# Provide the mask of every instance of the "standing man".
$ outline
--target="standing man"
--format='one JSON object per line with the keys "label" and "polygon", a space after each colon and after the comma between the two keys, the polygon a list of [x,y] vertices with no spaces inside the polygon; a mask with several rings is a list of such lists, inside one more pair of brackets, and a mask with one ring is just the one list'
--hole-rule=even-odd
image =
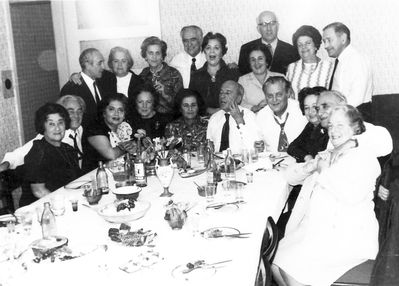
{"label": "standing man", "polygon": [[254,142],[259,140],[259,134],[255,118],[255,114],[251,111],[239,105],[242,99],[244,92],[243,87],[235,81],[229,80],[222,84],[219,96],[219,103],[221,110],[213,114],[209,120],[207,131],[207,138],[214,142],[215,150],[221,152],[229,148],[231,149],[233,153],[241,153],[243,148],[250,150],[254,147]]}
{"label": "standing man", "polygon": [[335,59],[335,63],[332,76],[330,81],[329,90],[336,90],[342,93],[346,96],[348,103],[354,106],[358,106],[363,103],[370,102],[373,90],[373,82],[371,69],[367,59],[356,50],[350,44],[351,39],[350,35],[350,31],[347,26],[342,23],[335,22],[326,26],[323,30],[323,40],[325,48],[329,56]]}
{"label": "standing man", "polygon": [[206,61],[205,54],[201,52],[201,48],[203,37],[203,33],[200,27],[193,25],[189,25],[191,26],[186,26],[181,29],[180,36],[181,36],[184,48],[184,52],[180,52],[180,53],[174,56],[170,63],[170,65],[178,70],[182,76],[184,88],[188,88],[190,81],[191,73],[199,69],[203,66]]}
{"label": "standing man", "polygon": [[307,121],[300,110],[298,101],[288,98],[291,91],[290,82],[281,76],[275,76],[267,79],[263,86],[263,90],[265,94],[267,105],[257,113],[257,120],[260,131],[266,147],[266,151],[271,152],[287,152],[288,145],[301,133],[307,123]]}
{"label": "standing man", "polygon": [[273,72],[286,74],[287,68],[289,64],[300,59],[297,50],[291,45],[278,39],[279,22],[275,14],[270,11],[262,11],[257,18],[257,31],[261,34],[261,38],[247,43],[241,46],[239,58],[239,69],[242,75],[249,73],[251,71],[248,58],[249,56],[249,52],[254,45],[265,44],[269,52],[267,56],[268,69]]}
{"label": "standing man", "polygon": [[97,115],[97,107],[101,100],[106,95],[97,84],[97,80],[101,78],[104,68],[104,57],[97,49],[89,48],[82,52],[79,58],[79,62],[82,70],[81,74],[82,80],[82,84],[80,85],[73,82],[69,81],[61,88],[61,96],[69,94],[80,96],[84,101],[86,105],[86,111],[83,116],[82,124],[84,128],[88,126],[89,123],[96,119]]}

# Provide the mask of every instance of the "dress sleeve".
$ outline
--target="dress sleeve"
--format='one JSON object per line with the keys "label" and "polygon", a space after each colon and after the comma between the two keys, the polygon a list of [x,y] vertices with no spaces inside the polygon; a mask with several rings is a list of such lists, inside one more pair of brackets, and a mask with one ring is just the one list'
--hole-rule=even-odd
{"label": "dress sleeve", "polygon": [[303,147],[307,146],[306,142],[310,137],[309,129],[307,125],[305,127],[301,133],[289,146],[287,152],[289,155],[295,158],[297,162],[304,162],[304,157],[310,153]]}
{"label": "dress sleeve", "polygon": [[45,177],[46,173],[43,167],[45,163],[45,149],[43,144],[41,144],[41,141],[34,141],[33,145],[30,151],[25,157],[25,167],[26,173],[25,178],[27,182],[32,183],[45,183]]}

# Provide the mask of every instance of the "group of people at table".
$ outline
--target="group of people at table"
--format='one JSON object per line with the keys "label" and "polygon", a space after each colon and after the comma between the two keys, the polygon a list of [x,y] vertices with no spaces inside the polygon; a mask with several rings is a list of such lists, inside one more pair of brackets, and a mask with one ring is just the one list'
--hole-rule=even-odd
{"label": "group of people at table", "polygon": [[[367,60],[353,48],[348,27],[338,22],[327,25],[323,30],[323,36],[315,27],[303,25],[292,36],[292,45],[278,39],[279,20],[272,11],[264,11],[255,19],[261,38],[242,45],[238,63],[226,64],[223,58],[227,51],[227,40],[222,34],[210,32],[203,36],[202,30],[195,25],[183,27],[180,33],[185,50],[173,57],[169,64],[165,62],[167,47],[166,43],[157,37],[146,37],[141,46],[141,55],[149,65],[138,75],[132,72],[133,61],[129,51],[121,47],[112,47],[108,60],[109,70],[104,69],[104,56],[95,48],[84,49],[79,58],[81,72],[73,75],[61,90],[58,103],[47,103],[37,110],[35,120],[36,138],[14,151],[7,153],[0,166],[1,170],[22,168],[24,181],[21,205],[25,205],[48,194],[96,167],[99,161],[111,161],[128,152],[135,153],[135,140],[122,141],[118,136],[118,129],[124,121],[129,123],[134,133],[142,128],[148,137],[182,138],[182,146],[194,150],[207,139],[213,140],[216,152],[229,148],[235,153],[240,153],[243,148],[252,149],[256,141],[263,141],[267,152],[287,152],[298,161],[284,172],[289,184],[303,186],[286,228],[285,235],[280,242],[272,267],[274,277],[279,285],[328,285],[352,267],[368,259],[374,259],[378,250],[378,226],[373,210],[373,193],[380,170],[377,157],[389,154],[392,149],[392,138],[386,129],[363,121],[361,114],[354,106],[370,101],[372,93],[372,76]],[[318,58],[317,52],[323,42],[329,56],[336,60]]]}

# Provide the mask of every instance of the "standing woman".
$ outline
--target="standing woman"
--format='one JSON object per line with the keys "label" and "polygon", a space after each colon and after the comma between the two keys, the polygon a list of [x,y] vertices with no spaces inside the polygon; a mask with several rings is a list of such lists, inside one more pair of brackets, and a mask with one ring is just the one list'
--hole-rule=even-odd
{"label": "standing woman", "polygon": [[174,102],[176,94],[183,86],[183,81],[179,72],[174,68],[165,63],[164,61],[166,57],[167,49],[167,44],[163,41],[156,37],[152,36],[145,39],[141,46],[141,55],[149,65],[149,67],[144,68],[140,75],[145,84],[152,84],[159,96],[159,102],[156,110],[160,113],[173,115],[176,112],[173,110],[175,102]]}
{"label": "standing woman", "polygon": [[81,171],[79,167],[77,152],[69,145],[62,142],[66,130],[70,128],[70,118],[68,112],[63,106],[53,103],[48,103],[36,110],[35,119],[35,126],[36,132],[45,136],[40,140],[33,141],[33,145],[29,152],[25,157],[24,167],[26,172],[24,177],[23,192],[20,201],[20,206],[27,205],[74,180],[81,175]]}
{"label": "standing woman", "polygon": [[230,80],[237,81],[239,77],[239,72],[237,68],[229,68],[224,61],[223,58],[227,51],[227,40],[222,34],[209,32],[204,37],[202,45],[202,49],[205,54],[206,62],[203,67],[192,74],[189,87],[192,90],[197,91],[205,102],[207,114],[211,115],[219,110],[220,110],[219,103],[219,94],[221,86],[225,81]]}
{"label": "standing woman", "polygon": [[244,95],[242,101],[240,105],[251,110],[256,113],[265,106],[267,105],[264,93],[262,89],[263,85],[269,77],[276,76],[283,76],[285,75],[276,72],[272,72],[267,69],[268,64],[267,59],[267,48],[264,44],[260,44],[252,47],[249,51],[248,61],[252,72],[251,72],[240,77],[238,81],[244,88]]}
{"label": "standing woman", "polygon": [[291,83],[296,99],[301,88],[307,87],[322,86],[328,88],[329,82],[334,64],[329,59],[321,60],[316,54],[321,45],[322,37],[318,30],[312,26],[304,25],[299,28],[292,36],[293,45],[297,48],[301,59],[289,65],[288,68],[286,77]]}

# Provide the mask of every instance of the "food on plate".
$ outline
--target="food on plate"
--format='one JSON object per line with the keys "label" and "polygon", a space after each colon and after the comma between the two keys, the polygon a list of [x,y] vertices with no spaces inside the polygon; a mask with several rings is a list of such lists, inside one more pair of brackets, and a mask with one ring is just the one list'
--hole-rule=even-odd
{"label": "food on plate", "polygon": [[126,209],[129,211],[135,207],[135,203],[136,199],[130,198],[130,199],[119,201],[121,202],[118,202],[116,210],[118,212],[122,211]]}
{"label": "food on plate", "polygon": [[121,243],[126,246],[137,247],[150,244],[157,235],[156,233],[151,231],[152,230],[144,231],[143,229],[139,229],[135,231],[131,231],[125,228],[126,224],[122,224],[120,228],[119,229],[115,228],[110,228],[108,232],[108,234],[111,240],[116,242]]}
{"label": "food on plate", "polygon": [[167,205],[167,209],[165,213],[164,219],[167,220],[172,229],[181,229],[186,221],[187,217],[186,207],[183,207],[181,203],[174,203],[171,199]]}

